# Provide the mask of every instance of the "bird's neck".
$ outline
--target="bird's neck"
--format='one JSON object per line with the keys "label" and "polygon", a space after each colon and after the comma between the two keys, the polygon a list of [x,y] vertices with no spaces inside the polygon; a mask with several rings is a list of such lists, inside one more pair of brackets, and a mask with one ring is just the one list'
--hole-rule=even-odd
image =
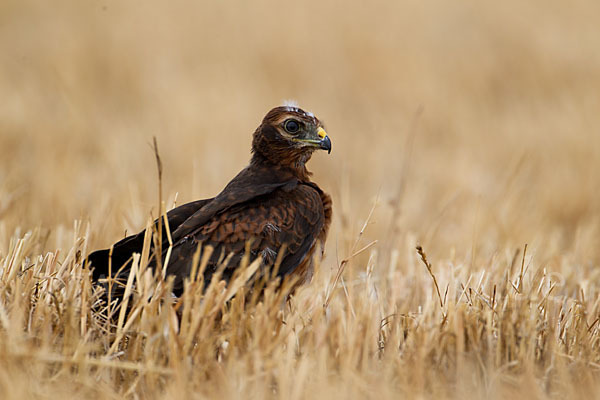
{"label": "bird's neck", "polygon": [[250,166],[265,168],[274,172],[279,172],[292,175],[302,182],[309,182],[312,173],[308,171],[305,164],[308,159],[302,159],[302,157],[295,159],[284,158],[275,160],[268,158],[259,152],[254,152],[250,162]]}

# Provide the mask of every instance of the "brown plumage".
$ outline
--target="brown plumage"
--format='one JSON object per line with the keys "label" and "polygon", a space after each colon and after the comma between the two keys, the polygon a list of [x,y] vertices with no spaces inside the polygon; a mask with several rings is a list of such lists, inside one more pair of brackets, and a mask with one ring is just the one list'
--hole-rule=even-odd
{"label": "brown plumage", "polygon": [[[316,149],[331,150],[331,143],[321,123],[313,114],[292,106],[280,106],[269,111],[253,135],[251,161],[216,197],[184,204],[167,213],[173,243],[172,252],[167,265],[167,274],[174,276],[174,291],[178,296],[183,289],[184,279],[190,276],[193,256],[199,246],[211,245],[214,250],[204,273],[205,282],[209,282],[217,268],[225,262],[222,279],[229,280],[249,247],[251,260],[260,256],[263,270],[272,268],[281,250],[278,275],[284,277],[293,274],[301,283],[311,279],[315,252],[322,252],[331,220],[332,210],[331,198],[312,181],[305,164]],[[114,244],[111,261],[113,272],[125,265],[117,279],[127,279],[133,252],[141,252],[145,231],[135,234]],[[95,280],[108,276],[109,253],[108,249],[90,253],[88,262],[94,270],[93,276]],[[168,247],[165,230],[163,232],[162,261]],[[156,263],[156,253],[149,264],[153,268]]]}

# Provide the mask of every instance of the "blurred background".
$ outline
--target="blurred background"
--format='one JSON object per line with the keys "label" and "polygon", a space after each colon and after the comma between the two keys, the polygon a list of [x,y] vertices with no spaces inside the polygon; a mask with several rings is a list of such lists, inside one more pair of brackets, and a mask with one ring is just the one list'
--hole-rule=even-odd
{"label": "blurred background", "polygon": [[39,252],[72,245],[74,220],[90,222],[90,248],[109,245],[125,233],[142,229],[150,213],[157,210],[157,174],[151,142],[156,135],[164,167],[164,197],[179,204],[216,194],[248,162],[251,134],[269,109],[291,98],[324,121],[334,146],[331,155],[316,153],[309,166],[320,186],[333,195],[335,220],[328,239],[329,265],[347,255],[371,209],[375,210],[362,240],[378,240],[382,249],[398,249],[400,255],[414,253],[414,244],[421,243],[431,256],[483,265],[496,254],[509,254],[527,242],[539,261],[551,268],[567,255],[577,263],[600,263],[600,184],[600,3],[589,1],[443,2],[439,1],[231,2],[67,0],[47,1],[2,0],[0,10],[0,252],[6,252],[11,237],[39,227],[46,235]]}

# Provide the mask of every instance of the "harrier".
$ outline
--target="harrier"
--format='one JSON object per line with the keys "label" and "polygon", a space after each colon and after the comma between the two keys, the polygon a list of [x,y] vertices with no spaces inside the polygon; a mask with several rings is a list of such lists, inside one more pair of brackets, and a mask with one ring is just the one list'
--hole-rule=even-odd
{"label": "harrier", "polygon": [[[172,242],[171,254],[167,263],[166,274],[174,276],[174,295],[182,294],[185,278],[190,276],[194,255],[200,247],[209,245],[214,248],[204,272],[204,281],[209,282],[218,268],[223,268],[222,279],[229,281],[245,254],[249,253],[251,260],[260,258],[262,270],[277,266],[277,276],[284,278],[291,275],[302,283],[312,279],[314,255],[321,256],[331,220],[332,204],[330,196],[321,190],[311,179],[306,164],[315,150],[322,149],[331,152],[331,142],[321,122],[312,114],[294,106],[279,106],[268,112],[253,135],[250,163],[234,177],[216,197],[192,202],[180,206],[167,213],[168,225]],[[114,278],[124,279],[128,276],[133,254],[142,252],[145,230],[118,242],[112,246],[112,253],[107,249],[95,251],[88,256],[88,263],[93,269],[93,280],[109,277],[109,263]],[[155,268],[158,256],[164,262],[169,244],[164,226],[161,254],[152,254],[149,266]],[[153,246],[152,252],[159,253]]]}

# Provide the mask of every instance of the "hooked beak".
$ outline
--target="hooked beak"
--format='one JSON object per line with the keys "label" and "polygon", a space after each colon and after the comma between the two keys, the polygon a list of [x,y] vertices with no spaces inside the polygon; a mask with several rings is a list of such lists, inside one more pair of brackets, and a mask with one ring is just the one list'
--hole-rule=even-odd
{"label": "hooked beak", "polygon": [[326,132],[323,128],[319,127],[316,133],[319,139],[291,139],[297,142],[301,142],[309,145],[312,147],[318,147],[316,148],[327,150],[329,155],[331,152],[332,144]]}
{"label": "hooked beak", "polygon": [[320,148],[326,150],[327,150],[328,154],[332,153],[331,152],[332,147],[330,138],[327,136],[325,136],[320,142]]}
{"label": "hooked beak", "polygon": [[327,150],[329,155],[331,152],[332,146],[331,141],[326,132],[323,128],[319,127],[317,131],[318,136],[321,138],[319,145],[320,149],[322,149]]}

